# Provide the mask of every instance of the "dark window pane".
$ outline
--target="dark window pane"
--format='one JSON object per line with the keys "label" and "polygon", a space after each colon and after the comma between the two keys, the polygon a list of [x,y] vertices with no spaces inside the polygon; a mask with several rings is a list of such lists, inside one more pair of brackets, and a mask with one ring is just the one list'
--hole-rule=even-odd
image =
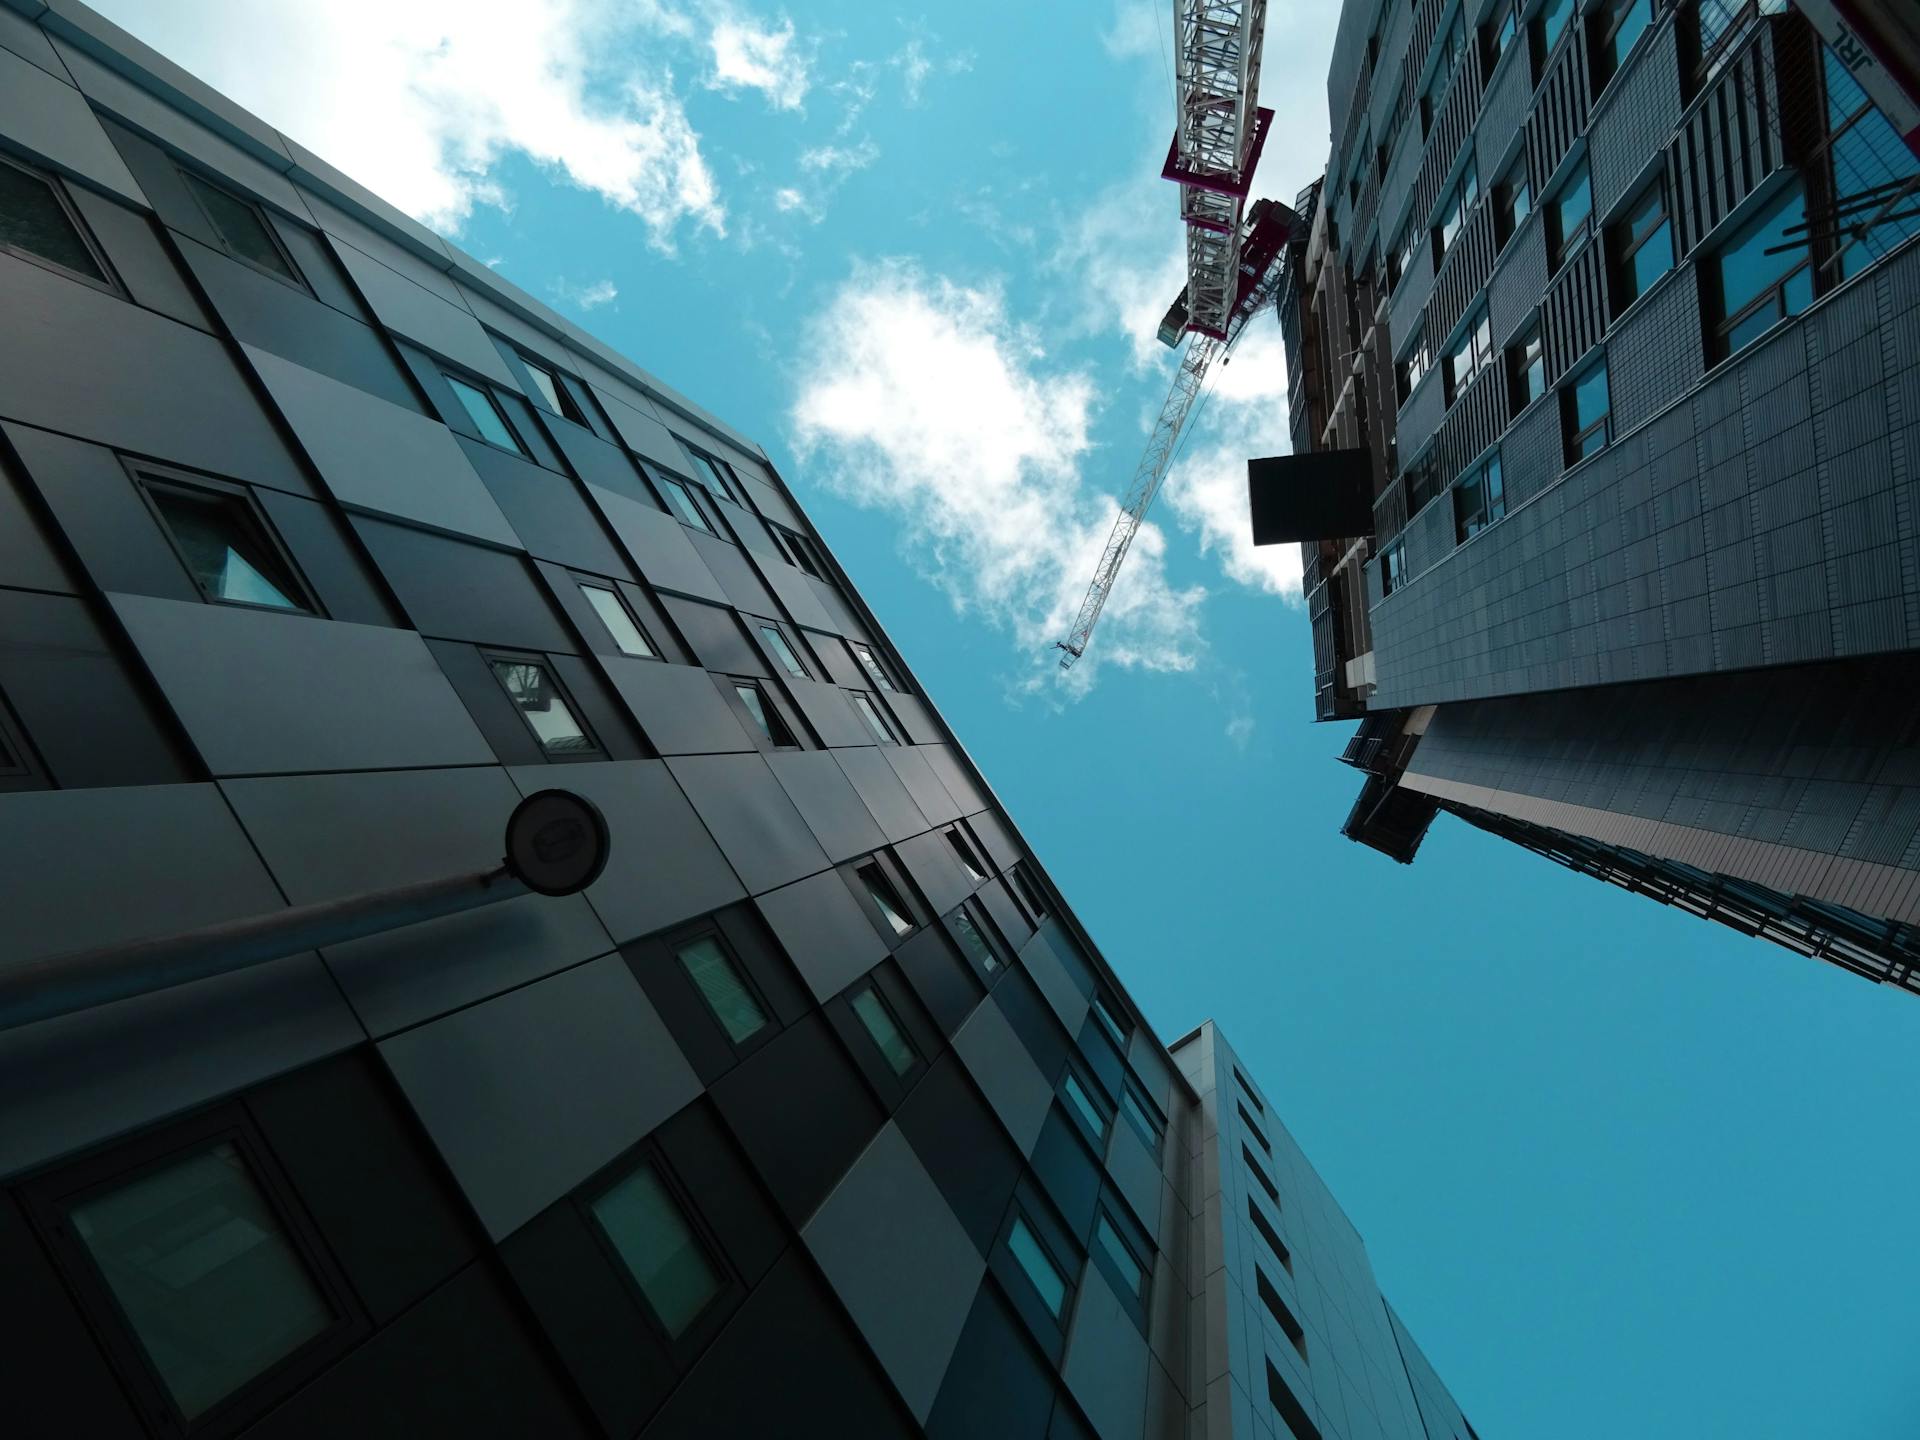
{"label": "dark window pane", "polygon": [[579,723],[544,666],[533,662],[493,660],[492,670],[515,703],[546,753],[559,755],[591,753],[597,748]]}
{"label": "dark window pane", "polygon": [[297,279],[267,227],[267,223],[257,207],[191,173],[183,172],[196,197],[221,238],[232,253],[289,280]]}
{"label": "dark window pane", "polygon": [[1048,1310],[1057,1318],[1062,1315],[1066,1296],[1066,1281],[1023,1218],[1016,1216],[1008,1241],[1009,1250],[1029,1279]]}
{"label": "dark window pane", "polygon": [[485,440],[494,445],[520,453],[524,453],[490,395],[477,387],[452,375],[446,377],[456,397]]}
{"label": "dark window pane", "polygon": [[917,1057],[912,1047],[875,991],[869,986],[853,996],[850,1003],[854,1012],[896,1075],[904,1076],[913,1068]]}
{"label": "dark window pane", "polygon": [[1144,1298],[1146,1276],[1143,1267],[1123,1241],[1106,1215],[1102,1213],[1099,1218],[1095,1235],[1096,1244],[1118,1272],[1135,1298]]}
{"label": "dark window pane", "polygon": [[772,711],[757,684],[736,684],[735,690],[742,703],[766,739],[775,746],[791,746],[796,743],[777,713]]}
{"label": "dark window pane", "polygon": [[710,936],[698,938],[676,949],[677,956],[731,1040],[737,1044],[760,1032],[768,1024],[768,1017],[727,952],[717,940]]}
{"label": "dark window pane", "polygon": [[903,936],[911,932],[915,927],[904,906],[876,865],[866,865],[857,871],[871,898],[894,933]]}
{"label": "dark window pane", "polygon": [[998,960],[991,946],[967,911],[963,910],[954,915],[954,925],[964,947],[975,961],[986,971],[993,972],[998,966]]}
{"label": "dark window pane", "polygon": [[592,1212],[662,1325],[672,1337],[682,1335],[720,1292],[723,1279],[687,1219],[651,1166],[633,1172],[593,1203]]}
{"label": "dark window pane", "polygon": [[1596,365],[1577,381],[1575,387],[1575,416],[1578,429],[1584,429],[1607,413],[1608,409],[1607,371],[1604,365]]}
{"label": "dark window pane", "polygon": [[1127,1029],[1115,1015],[1102,995],[1096,995],[1092,1004],[1092,1011],[1098,1022],[1123,1052],[1127,1048]]}
{"label": "dark window pane", "polygon": [[694,453],[691,457],[697,470],[705,477],[708,488],[718,494],[737,501],[741,499],[735,485],[729,468],[721,462],[717,462],[704,455]]}
{"label": "dark window pane", "polygon": [[582,591],[600,618],[618,647],[626,654],[640,657],[657,658],[656,654],[619,598],[612,592],[599,586],[582,585]]}
{"label": "dark window pane", "polygon": [[1129,1086],[1122,1093],[1122,1110],[1141,1138],[1151,1148],[1157,1149],[1161,1142],[1161,1125]]}
{"label": "dark window pane", "polygon": [[970,877],[976,883],[982,883],[987,879],[971,849],[956,831],[948,831],[947,838],[959,861]]}
{"label": "dark window pane", "polygon": [[781,665],[793,676],[800,678],[809,678],[809,673],[781,631],[776,626],[762,625],[760,630],[769,648]]}
{"label": "dark window pane", "polygon": [[712,527],[682,483],[662,476],[662,483],[669,505],[681,520],[711,534]]}
{"label": "dark window pane", "polygon": [[1063,1093],[1087,1128],[1096,1138],[1104,1138],[1107,1126],[1107,1118],[1075,1074],[1069,1071],[1062,1085]]}
{"label": "dark window pane", "polygon": [[149,492],[202,592],[212,599],[301,611],[307,608],[298,597],[299,590],[240,502],[211,494],[198,494],[155,486]]}
{"label": "dark window pane", "polygon": [[334,1316],[234,1144],[221,1142],[74,1207],[72,1224],[182,1414],[192,1419],[331,1327]]}
{"label": "dark window pane", "polygon": [[103,282],[105,277],[50,182],[0,160],[0,247],[23,251],[81,275]]}
{"label": "dark window pane", "polygon": [[856,642],[850,642],[853,652],[878,689],[892,692],[895,688],[887,673],[869,647]]}

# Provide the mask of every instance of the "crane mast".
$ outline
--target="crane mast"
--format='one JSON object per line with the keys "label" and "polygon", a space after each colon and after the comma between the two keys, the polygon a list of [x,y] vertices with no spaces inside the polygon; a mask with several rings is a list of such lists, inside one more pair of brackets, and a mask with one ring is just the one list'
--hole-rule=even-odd
{"label": "crane mast", "polygon": [[1272,299],[1270,276],[1293,216],[1285,207],[1259,202],[1253,224],[1243,224],[1242,211],[1273,114],[1257,104],[1266,0],[1174,0],[1176,44],[1176,128],[1161,176],[1180,185],[1181,217],[1186,227],[1187,286],[1161,327],[1161,339],[1176,345],[1181,332],[1192,333],[1069,637],[1058,643],[1063,671],[1083,654],[1127,552],[1171,464],[1179,437],[1214,359],[1229,348],[1257,304],[1250,303],[1257,293]]}

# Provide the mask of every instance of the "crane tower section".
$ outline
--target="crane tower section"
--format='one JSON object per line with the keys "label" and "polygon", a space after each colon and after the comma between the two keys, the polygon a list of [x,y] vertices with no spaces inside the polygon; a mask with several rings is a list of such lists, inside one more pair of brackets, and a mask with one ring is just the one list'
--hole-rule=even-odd
{"label": "crane tower section", "polygon": [[1177,121],[1162,177],[1181,186],[1181,215],[1186,227],[1188,317],[1186,328],[1212,340],[1224,341],[1237,297],[1243,207],[1273,113],[1257,104],[1266,0],[1175,0]]}

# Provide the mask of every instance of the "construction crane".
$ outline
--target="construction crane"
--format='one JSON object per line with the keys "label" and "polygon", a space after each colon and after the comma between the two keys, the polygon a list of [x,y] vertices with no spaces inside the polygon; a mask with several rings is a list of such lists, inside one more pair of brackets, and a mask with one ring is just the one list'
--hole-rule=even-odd
{"label": "construction crane", "polygon": [[1248,319],[1271,301],[1285,267],[1279,260],[1293,222],[1292,211],[1272,201],[1258,201],[1243,221],[1242,211],[1273,114],[1256,103],[1266,0],[1174,0],[1177,43],[1177,126],[1161,176],[1180,185],[1182,219],[1186,226],[1187,285],[1159,327],[1162,342],[1177,346],[1183,333],[1192,335],[1128,489],[1071,633],[1058,644],[1061,670],[1069,670],[1085,650],[1127,552],[1173,460],[1179,438],[1213,362],[1231,348]]}

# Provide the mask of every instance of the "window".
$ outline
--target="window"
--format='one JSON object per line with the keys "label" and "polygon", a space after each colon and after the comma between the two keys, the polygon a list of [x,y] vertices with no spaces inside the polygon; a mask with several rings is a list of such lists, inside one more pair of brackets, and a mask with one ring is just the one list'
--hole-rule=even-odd
{"label": "window", "polygon": [[1008,1238],[1008,1249],[1029,1280],[1048,1312],[1057,1319],[1063,1317],[1068,1289],[1065,1276],[1028,1224],[1024,1216],[1016,1215]]}
{"label": "window", "polygon": [[617,647],[626,655],[657,659],[658,655],[620,597],[610,587],[581,581],[580,587],[583,594],[598,615]]}
{"label": "window", "polygon": [[1011,872],[1022,897],[1026,902],[1029,910],[1037,919],[1044,919],[1048,912],[1047,905],[1036,884],[1028,872],[1024,861],[1014,865]]}
{"label": "window", "polygon": [[1496,248],[1504,248],[1531,211],[1531,190],[1524,150],[1494,188],[1494,213]]}
{"label": "window", "polygon": [[811,678],[810,673],[801,661],[782,631],[775,625],[761,624],[760,632],[769,649],[779,663],[791,675],[797,678]]}
{"label": "window", "polygon": [[1139,1095],[1133,1083],[1129,1081],[1123,1086],[1121,1098],[1121,1111],[1140,1138],[1151,1150],[1157,1153],[1162,1143],[1165,1129],[1165,1120],[1159,1116],[1157,1108]]}
{"label": "window", "polygon": [[710,534],[715,533],[712,525],[698,505],[684,483],[668,476],[658,475],[657,480],[671,510],[682,522]]}
{"label": "window", "polygon": [[762,1032],[770,1022],[767,1013],[731,955],[717,935],[705,935],[676,946],[675,953],[685,971],[731,1042],[737,1045]]}
{"label": "window", "polygon": [[896,935],[903,936],[912,932],[916,927],[905,904],[901,900],[876,863],[858,867],[857,873],[883,918]]}
{"label": "window", "polygon": [[1545,392],[1544,365],[1541,332],[1537,323],[1525,336],[1507,351],[1511,409],[1515,416]]}
{"label": "window", "polygon": [[0,157],[0,250],[101,286],[109,286],[104,263],[93,248],[78,217],[55,181]]}
{"label": "window", "polygon": [[1566,464],[1571,465],[1603,448],[1609,442],[1609,413],[1610,407],[1606,366],[1603,361],[1592,366],[1571,384],[1561,387]]}
{"label": "window", "polygon": [[1574,8],[1574,0],[1547,0],[1533,18],[1532,27],[1534,67],[1536,83],[1566,30]]}
{"label": "window", "polygon": [[1561,186],[1547,206],[1547,238],[1550,272],[1558,269],[1574,246],[1585,236],[1591,209],[1591,191],[1586,161],[1582,159],[1575,170]]}
{"label": "window", "polygon": [[1451,406],[1479,373],[1492,360],[1493,353],[1490,317],[1484,305],[1468,325],[1445,360],[1443,373],[1446,404]]}
{"label": "window", "polygon": [[451,374],[444,375],[462,408],[476,427],[482,439],[495,446],[524,456],[525,452],[490,393],[485,389]]}
{"label": "window", "polygon": [[1479,193],[1475,160],[1470,158],[1465,169],[1449,193],[1439,219],[1432,232],[1434,265],[1437,273],[1447,252],[1459,235]]}
{"label": "window", "polygon": [[1254,1139],[1267,1154],[1271,1155],[1271,1145],[1257,1123],[1244,1104],[1238,1104],[1237,1109],[1240,1119]]}
{"label": "window", "polygon": [[1089,1086],[1074,1069],[1069,1068],[1062,1083],[1062,1091],[1077,1119],[1096,1144],[1104,1141],[1110,1119],[1104,1109],[1092,1096]]}
{"label": "window", "polygon": [[878,690],[892,692],[897,690],[886,669],[881,664],[869,646],[859,642],[849,642],[851,650]]}
{"label": "window", "polygon": [[969,877],[976,885],[985,882],[988,878],[981,863],[956,827],[945,832],[946,837],[957,858]]}
{"label": "window", "polygon": [[0,792],[40,787],[41,779],[4,697],[0,695]]}
{"label": "window", "polygon": [[1383,596],[1390,594],[1404,585],[1406,577],[1405,539],[1397,538],[1382,551],[1381,575]]}
{"label": "window", "polygon": [[586,421],[572,395],[554,372],[522,354],[521,360],[549,412],[584,425]]}
{"label": "window", "polygon": [[863,693],[855,693],[852,697],[855,707],[878,744],[891,744],[898,743],[892,731],[881,717],[870,697]]}
{"label": "window", "polygon": [[1390,294],[1413,269],[1421,228],[1409,220],[1403,227],[1386,258],[1388,287]]}
{"label": "window", "polygon": [[796,748],[797,742],[776,708],[771,705],[758,684],[750,681],[739,681],[734,683],[734,690],[742,706],[763,737],[776,748]]}
{"label": "window", "polygon": [[979,923],[965,908],[955,912],[952,918],[953,927],[968,955],[986,972],[990,973],[998,969],[999,961],[992,945],[987,938]]}
{"label": "window", "polygon": [[1691,33],[1681,30],[1682,39],[1690,40],[1691,82],[1687,89],[1688,99],[1699,93],[1726,64],[1758,15],[1785,13],[1789,8],[1789,0],[1696,0],[1695,4],[1678,7],[1683,20],[1691,13]]}
{"label": "window", "polygon": [[706,477],[704,482],[711,491],[741,504],[745,504],[737,479],[728,465],[700,452],[690,450],[689,453],[697,471]]}
{"label": "window", "polygon": [[1616,317],[1674,266],[1671,232],[1663,186],[1657,179],[1633,204],[1626,216],[1613,227],[1609,235],[1612,267],[1612,302]]}
{"label": "window", "polygon": [[1256,1288],[1265,1306],[1304,1361],[1308,1359],[1305,1331],[1275,1287],[1263,1271],[1256,1266]]}
{"label": "window", "polygon": [[1290,1251],[1280,1238],[1272,1224],[1258,1207],[1250,1195],[1247,1200],[1247,1209],[1250,1222],[1261,1236],[1285,1270],[1291,1275],[1292,1267]]}
{"label": "window", "polygon": [[1833,241],[1840,247],[1838,266],[1840,278],[1854,275],[1920,229],[1920,206],[1911,190],[1902,190],[1920,174],[1920,158],[1906,146],[1885,116],[1871,103],[1851,73],[1831,48],[1822,46],[1822,54],[1835,209],[1848,222]]}
{"label": "window", "polygon": [[1104,991],[1096,991],[1091,1006],[1095,1019],[1123,1053],[1127,1047],[1129,1029],[1116,1015],[1115,1008],[1108,1000]]}
{"label": "window", "polygon": [[1505,508],[1500,459],[1496,453],[1458,479],[1453,487],[1456,541],[1463,542],[1504,516]]}
{"label": "window", "polygon": [[1652,26],[1653,10],[1651,0],[1601,0],[1589,12],[1593,38],[1590,50],[1593,72],[1593,90],[1596,97],[1619,69],[1639,39]]}
{"label": "window", "polygon": [[875,988],[869,985],[852,995],[850,1003],[853,1011],[896,1076],[905,1077],[917,1062],[917,1054]]}
{"label": "window", "polygon": [[1232,1066],[1232,1073],[1242,1092],[1253,1105],[1257,1113],[1264,1115],[1264,1106],[1243,1074],[1238,1070],[1237,1066]]}
{"label": "window", "polygon": [[1119,1283],[1122,1293],[1140,1301],[1146,1300],[1147,1269],[1104,1210],[1099,1214],[1095,1231],[1095,1254],[1104,1261],[1102,1269]]}
{"label": "window", "polygon": [[1420,383],[1431,364],[1431,350],[1423,330],[1414,339],[1408,352],[1396,364],[1396,391],[1399,402],[1403,405]]}
{"label": "window", "polygon": [[1723,358],[1753,342],[1780,320],[1805,308],[1813,298],[1813,274],[1804,223],[1804,197],[1799,182],[1786,187],[1708,260],[1709,282],[1717,322],[1715,358]]}
{"label": "window", "polygon": [[813,551],[810,540],[798,533],[770,524],[769,529],[782,544],[794,564],[806,573],[817,579],[825,579],[825,567]]}
{"label": "window", "polygon": [[1504,0],[1495,13],[1482,27],[1483,76],[1491,76],[1500,59],[1510,47],[1518,33],[1517,12],[1523,0]]}
{"label": "window", "polygon": [[662,1328],[673,1340],[684,1336],[720,1295],[726,1283],[721,1270],[656,1167],[645,1162],[602,1194],[589,1206],[594,1219]]}
{"label": "window", "polygon": [[1279,1204],[1279,1192],[1274,1182],[1265,1172],[1249,1148],[1243,1143],[1242,1147],[1243,1159],[1246,1166],[1263,1189],[1275,1203]]}
{"label": "window", "polygon": [[182,1419],[190,1424],[292,1356],[337,1330],[343,1321],[239,1141],[226,1135],[171,1154],[156,1164],[60,1203],[61,1230],[75,1239],[162,1390]]}
{"label": "window", "polygon": [[1461,11],[1456,11],[1447,31],[1439,38],[1435,49],[1439,57],[1433,74],[1422,94],[1420,108],[1423,137],[1429,133],[1433,120],[1443,101],[1453,76],[1465,54],[1465,34]]}
{"label": "window", "polygon": [[184,483],[143,473],[139,477],[140,487],[203,598],[208,602],[307,613],[314,610],[309,598],[250,496],[241,489]]}
{"label": "window", "polygon": [[1321,1440],[1321,1435],[1304,1406],[1300,1402],[1269,1360],[1266,1367],[1270,1403],[1281,1419],[1292,1440]]}
{"label": "window", "polygon": [[199,206],[227,253],[263,272],[304,289],[304,283],[258,205],[235,194],[192,171],[180,171]]}
{"label": "window", "polygon": [[545,754],[551,758],[575,758],[598,755],[599,747],[586,731],[545,663],[516,657],[489,657],[491,669]]}

